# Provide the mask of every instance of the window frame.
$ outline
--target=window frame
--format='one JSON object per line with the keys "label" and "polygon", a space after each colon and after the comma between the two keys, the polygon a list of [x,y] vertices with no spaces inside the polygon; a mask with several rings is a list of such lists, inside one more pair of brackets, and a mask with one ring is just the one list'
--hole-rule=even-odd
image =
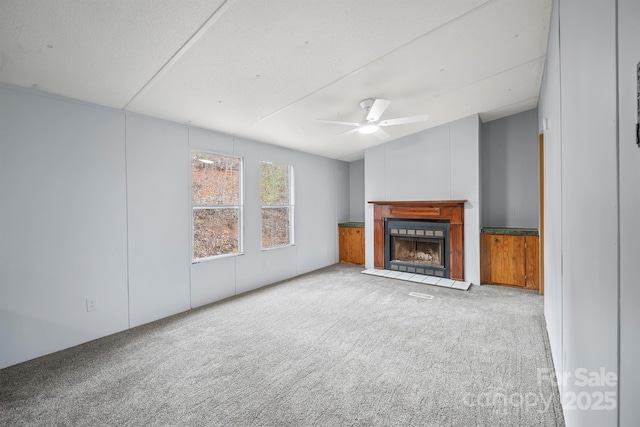
{"label": "window frame", "polygon": [[[261,160],[259,165],[260,203],[260,222],[261,252],[280,249],[295,246],[295,204],[294,165],[290,163],[285,163],[267,160]],[[287,166],[289,178],[289,205],[262,205],[262,176],[261,169],[263,163],[267,163]],[[263,209],[277,209],[280,208],[285,208],[289,209],[289,242],[284,245],[264,247],[263,236]]]}
{"label": "window frame", "polygon": [[[189,163],[190,167],[190,172],[189,181],[191,213],[190,218],[191,241],[190,254],[191,264],[195,264],[211,260],[229,257],[239,256],[244,254],[244,158],[238,155],[220,152],[204,149],[192,148],[190,151]],[[238,205],[202,205],[194,204],[193,199],[193,172],[192,159],[195,153],[201,153],[216,156],[238,159]],[[224,209],[238,209],[238,251],[236,252],[207,256],[202,258],[194,258],[195,229],[194,214],[195,210],[221,210]]]}

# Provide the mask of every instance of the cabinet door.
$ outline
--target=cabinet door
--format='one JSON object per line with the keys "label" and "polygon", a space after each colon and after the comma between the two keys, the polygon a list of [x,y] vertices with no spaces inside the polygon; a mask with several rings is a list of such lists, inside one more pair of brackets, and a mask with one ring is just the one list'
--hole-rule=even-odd
{"label": "cabinet door", "polygon": [[341,262],[351,263],[353,264],[364,265],[365,261],[364,252],[365,252],[364,245],[364,229],[359,227],[339,227],[339,258]]}
{"label": "cabinet door", "polygon": [[524,236],[516,235],[499,235],[495,234],[491,236],[489,249],[491,256],[490,266],[491,276],[491,283],[525,287],[525,240]]}

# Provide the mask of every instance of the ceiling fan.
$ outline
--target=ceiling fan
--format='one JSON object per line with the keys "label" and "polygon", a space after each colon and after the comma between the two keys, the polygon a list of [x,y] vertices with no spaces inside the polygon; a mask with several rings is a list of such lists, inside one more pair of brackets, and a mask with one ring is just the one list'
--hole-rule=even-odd
{"label": "ceiling fan", "polygon": [[382,139],[388,139],[391,135],[384,131],[381,127],[420,122],[428,120],[429,115],[423,115],[383,120],[379,119],[390,104],[390,101],[383,99],[366,99],[360,102],[360,106],[364,111],[363,121],[359,122],[347,122],[319,119],[317,120],[325,123],[354,126],[356,128],[345,133],[357,132],[364,134],[373,134]]}

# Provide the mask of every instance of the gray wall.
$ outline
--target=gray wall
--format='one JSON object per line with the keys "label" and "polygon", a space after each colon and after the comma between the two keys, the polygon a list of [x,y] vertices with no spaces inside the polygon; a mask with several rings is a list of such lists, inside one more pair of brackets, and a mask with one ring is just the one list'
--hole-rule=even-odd
{"label": "gray wall", "polygon": [[[542,83],[539,104],[540,123],[546,119],[549,127],[545,129],[540,125],[540,132],[544,132],[544,279],[544,312],[554,364],[559,379],[563,369],[563,346],[562,323],[563,310],[562,277],[562,193],[561,189],[562,179],[561,110],[560,83],[560,36],[558,3],[554,2],[551,19],[544,75]],[[562,390],[562,383],[558,384]]]}
{"label": "gray wall", "polygon": [[[215,301],[338,262],[337,222],[348,219],[349,164],[290,150],[70,100],[35,91],[0,84],[0,264],[0,368],[5,367]],[[191,264],[190,148],[244,156],[245,166],[245,254]],[[261,250],[259,179],[258,166],[262,159],[295,165],[295,246],[266,251]],[[96,299],[98,309],[87,313],[86,298]]]}
{"label": "gray wall", "polygon": [[188,153],[188,128],[176,124],[128,115],[126,121],[127,206],[129,310],[129,328],[190,309],[189,273],[191,233],[190,219],[192,214],[184,206],[190,206],[190,194],[184,190],[189,187],[184,177],[190,174],[190,163],[182,161]]}
{"label": "gray wall", "polygon": [[358,221],[363,222],[364,220],[365,202],[366,204],[364,193],[364,159],[362,159],[349,163],[350,193],[350,219],[353,221]]}
{"label": "gray wall", "polygon": [[[118,112],[59,100],[0,87],[0,343],[0,368],[128,328],[127,225],[127,194],[125,150],[125,116]],[[85,300],[89,297],[96,298],[98,309],[87,314]]]}
{"label": "gray wall", "polygon": [[352,180],[350,170],[351,172],[351,163],[340,161],[336,163],[337,185],[338,222],[348,221],[351,216],[351,194]]}
{"label": "gray wall", "polygon": [[[540,129],[544,118],[550,119],[545,137],[545,314],[557,375],[569,376],[565,383],[560,383],[567,426],[638,425],[640,421],[639,396],[640,372],[637,363],[640,357],[638,334],[640,319],[637,308],[640,302],[636,276],[637,272],[640,202],[638,195],[640,151],[634,140],[636,117],[636,64],[640,59],[639,36],[640,5],[634,0],[604,1],[559,0],[554,3],[547,61],[540,102]],[[575,376],[579,369],[598,373],[601,369],[619,376],[619,385],[592,387],[581,385]],[[610,410],[598,410],[592,406],[580,407],[571,398],[584,394],[583,403],[599,398],[598,393],[615,396],[615,407]]]}
{"label": "gray wall", "polygon": [[[561,0],[560,5],[561,104],[562,184],[562,263],[563,322],[562,326],[564,369],[575,377],[578,369],[596,372],[603,366],[606,371],[618,373],[617,358],[618,306],[617,235],[617,166],[615,5],[614,1],[585,2],[581,0]],[[592,411],[570,410],[565,406],[565,415],[570,425],[615,425],[616,411]],[[592,392],[571,379],[564,388],[563,393]],[[603,387],[600,391],[616,391],[616,387]],[[593,269],[594,261],[601,267]]]}
{"label": "gray wall", "polygon": [[[464,231],[465,250],[464,273],[465,280],[480,285],[479,258],[480,203],[479,199],[480,187],[479,154],[480,124],[478,114],[374,147],[365,151],[365,197],[366,201],[383,200],[387,201],[400,200],[466,200],[464,215],[465,224]],[[365,229],[366,267],[373,268],[373,206],[368,204],[365,208]]]}
{"label": "gray wall", "polygon": [[538,197],[538,112],[536,108],[518,114],[486,123],[482,125],[481,163],[482,191],[482,226],[538,228]]}
{"label": "gray wall", "polygon": [[619,183],[620,205],[620,392],[619,402],[621,426],[640,425],[640,406],[638,402],[640,395],[640,341],[639,337],[640,325],[640,288],[638,284],[638,261],[640,257],[640,191],[640,148],[635,143],[634,127],[637,122],[636,99],[636,67],[640,59],[640,24],[640,3],[636,0],[618,0],[619,42],[618,48],[619,62],[619,157],[620,179]]}

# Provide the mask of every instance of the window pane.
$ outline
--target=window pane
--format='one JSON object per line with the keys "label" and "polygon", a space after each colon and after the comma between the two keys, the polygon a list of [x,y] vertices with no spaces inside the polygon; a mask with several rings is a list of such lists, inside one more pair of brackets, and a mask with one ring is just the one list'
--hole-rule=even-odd
{"label": "window pane", "polygon": [[239,205],[239,181],[240,159],[235,157],[229,157],[215,154],[195,152],[192,155],[192,203],[195,205],[204,205],[208,206],[223,205]]}
{"label": "window pane", "polygon": [[261,162],[261,204],[264,206],[278,206],[289,205],[290,193],[289,187],[290,183],[289,173],[290,167],[289,165],[271,163],[269,162]]}
{"label": "window pane", "polygon": [[203,258],[225,254],[238,253],[239,249],[239,208],[221,208],[219,209],[195,209],[193,212],[194,228],[193,257],[195,259]]}
{"label": "window pane", "polygon": [[263,249],[289,245],[290,243],[290,208],[287,207],[283,208],[262,208],[262,243]]}

